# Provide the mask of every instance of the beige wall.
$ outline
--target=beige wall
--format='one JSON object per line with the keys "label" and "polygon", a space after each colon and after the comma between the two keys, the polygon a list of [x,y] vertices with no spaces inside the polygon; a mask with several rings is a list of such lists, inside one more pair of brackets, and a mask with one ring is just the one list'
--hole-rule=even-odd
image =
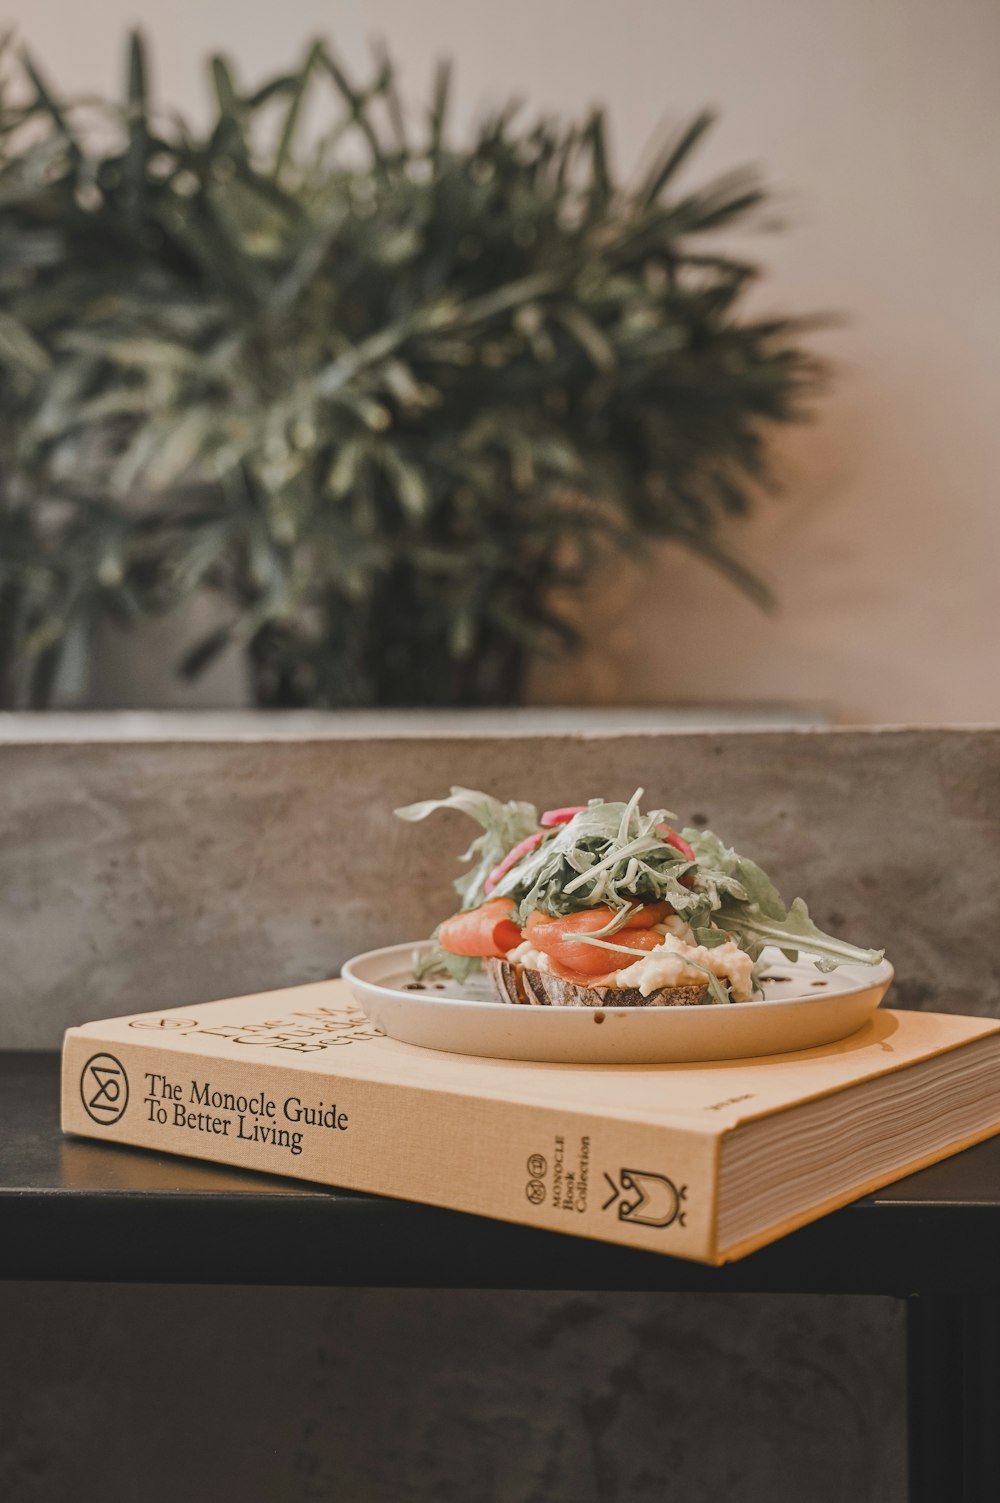
{"label": "beige wall", "polygon": [[514,91],[548,108],[570,111],[601,98],[611,106],[620,161],[630,164],[657,121],[714,102],[724,116],[702,159],[706,170],[757,160],[784,194],[796,230],[761,247],[773,271],[761,301],[779,308],[841,310],[849,323],[821,344],[841,365],[837,389],[816,426],[784,442],[785,499],[748,527],[738,543],[775,585],[782,613],[766,619],[694,561],[659,555],[646,578],[624,583],[593,604],[591,619],[601,642],[580,665],[540,675],[536,693],[573,700],[786,699],[828,703],[842,720],[1000,721],[1000,675],[995,666],[1000,600],[995,581],[1000,545],[1000,11],[995,0],[510,0],[377,0],[336,6],[325,0],[175,0],[168,6],[109,0],[15,0],[8,15],[61,84],[109,88],[119,74],[122,29],[140,19],[156,45],[158,82],[173,101],[194,109],[201,94],[195,63],[209,48],[226,47],[252,77],[281,66],[313,32],[331,31],[345,56],[358,58],[369,35],[387,35],[413,93],[423,91],[434,56],[450,52],[459,62],[459,102],[464,112]]}

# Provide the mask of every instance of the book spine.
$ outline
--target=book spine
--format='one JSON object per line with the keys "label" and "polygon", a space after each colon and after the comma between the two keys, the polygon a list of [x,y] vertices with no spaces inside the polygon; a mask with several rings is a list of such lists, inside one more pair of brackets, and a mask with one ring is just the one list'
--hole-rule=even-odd
{"label": "book spine", "polygon": [[202,1055],[153,1043],[122,1043],[90,1030],[67,1032],[63,1053],[62,1126],[68,1133],[415,1201],[706,1262],[716,1262],[717,1134],[506,1100],[302,1070],[289,1065]]}

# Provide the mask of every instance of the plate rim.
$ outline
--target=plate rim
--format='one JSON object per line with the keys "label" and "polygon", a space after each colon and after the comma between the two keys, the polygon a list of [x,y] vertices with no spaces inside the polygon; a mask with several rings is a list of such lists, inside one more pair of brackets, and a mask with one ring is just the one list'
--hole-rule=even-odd
{"label": "plate rim", "polygon": [[[354,968],[357,963],[402,952],[412,953],[431,947],[433,940],[424,939],[378,947],[350,957],[341,967],[341,977],[349,983],[373,989],[388,998],[403,1002],[455,1005],[491,1012],[502,1011],[505,1015],[536,1016],[574,1015],[594,1012],[592,1008],[572,1005],[558,1008],[534,1007],[512,1008],[511,1004],[502,1001],[443,995],[427,992],[418,994],[365,979],[357,974]],[[766,998],[730,1005],[743,1014],[753,1011],[814,1003],[829,1005],[839,1000],[859,995],[883,983],[883,997],[896,976],[894,966],[885,957],[871,969],[870,982],[860,982],[848,990],[777,998]],[[608,1013],[662,1018],[683,1013],[689,1020],[696,1009],[660,1007],[621,1007],[609,1002],[602,1010]],[[704,1015],[719,1016],[718,1005],[704,1008]],[[848,963],[858,970],[862,969],[857,963]]]}

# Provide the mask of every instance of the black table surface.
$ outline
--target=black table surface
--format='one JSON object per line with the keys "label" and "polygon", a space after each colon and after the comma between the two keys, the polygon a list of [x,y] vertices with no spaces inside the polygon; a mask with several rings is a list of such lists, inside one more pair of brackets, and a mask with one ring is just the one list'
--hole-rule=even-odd
{"label": "black table surface", "polygon": [[575,1289],[984,1295],[1000,1293],[1000,1136],[862,1199],[734,1264],[716,1270],[681,1260],[375,1196],[364,1195],[61,1135],[58,1120],[58,1058],[54,1053],[0,1052],[0,1278],[359,1286]]}

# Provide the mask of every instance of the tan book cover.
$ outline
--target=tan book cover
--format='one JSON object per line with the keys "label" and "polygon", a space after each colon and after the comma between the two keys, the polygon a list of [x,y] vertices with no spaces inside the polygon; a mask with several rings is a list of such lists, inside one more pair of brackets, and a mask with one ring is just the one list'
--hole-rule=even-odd
{"label": "tan book cover", "polygon": [[68,1030],[63,1049],[62,1122],[65,1132],[407,1199],[713,1263],[735,1258],[895,1178],[1000,1131],[1000,1021],[882,1010],[854,1037],[823,1048],[732,1063],[647,1066],[584,1066],[509,1062],[424,1050],[386,1038],[370,1025],[342,981],[332,981],[175,1010],[112,1019]]}

